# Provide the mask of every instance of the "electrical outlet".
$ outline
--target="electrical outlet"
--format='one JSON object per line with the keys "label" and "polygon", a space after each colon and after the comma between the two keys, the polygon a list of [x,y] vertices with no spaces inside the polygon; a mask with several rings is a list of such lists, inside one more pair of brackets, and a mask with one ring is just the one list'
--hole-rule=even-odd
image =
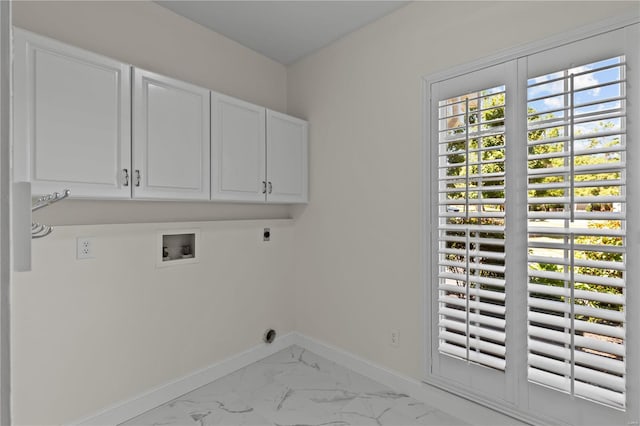
{"label": "electrical outlet", "polygon": [[394,329],[395,330],[391,330],[389,338],[389,342],[391,346],[398,347],[399,345],[399,331]]}
{"label": "electrical outlet", "polygon": [[77,240],[77,258],[78,260],[94,258],[93,249],[93,238],[89,237],[78,237]]}
{"label": "electrical outlet", "polygon": [[271,233],[270,228],[264,228],[263,233],[263,241],[265,242],[269,242],[271,239]]}

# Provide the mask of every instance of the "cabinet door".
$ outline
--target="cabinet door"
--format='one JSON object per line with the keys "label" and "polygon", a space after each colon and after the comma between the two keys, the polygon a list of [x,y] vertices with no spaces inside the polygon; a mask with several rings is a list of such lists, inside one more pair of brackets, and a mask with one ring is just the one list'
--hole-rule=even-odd
{"label": "cabinet door", "polygon": [[69,188],[73,197],[130,198],[130,192],[124,170],[130,166],[130,67],[117,61],[21,30],[15,29],[14,37],[14,181],[31,181],[34,196]]}
{"label": "cabinet door", "polygon": [[277,203],[306,203],[308,199],[308,122],[283,114],[268,110],[267,115],[267,180],[268,184],[267,201]]}
{"label": "cabinet door", "polygon": [[211,200],[220,200],[258,202],[264,202],[266,193],[265,160],[265,108],[223,95],[212,93],[212,149]]}
{"label": "cabinet door", "polygon": [[210,196],[209,190],[210,180],[210,105],[209,90],[140,69],[134,69],[133,114],[133,164],[132,185],[134,198],[147,198],[208,200]]}

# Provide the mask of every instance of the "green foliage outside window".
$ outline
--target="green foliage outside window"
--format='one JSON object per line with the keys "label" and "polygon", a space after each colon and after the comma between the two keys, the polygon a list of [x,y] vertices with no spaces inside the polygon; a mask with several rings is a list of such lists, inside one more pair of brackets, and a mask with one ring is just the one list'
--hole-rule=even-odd
{"label": "green foliage outside window", "polygon": [[[460,181],[447,184],[447,190],[460,189],[448,193],[448,200],[458,200],[463,204],[467,199],[503,199],[504,189],[492,190],[490,186],[504,186],[504,178],[482,181],[471,177],[478,175],[486,176],[504,172],[505,139],[503,133],[497,135],[469,138],[467,149],[465,138],[447,143],[447,176],[469,177],[469,182]],[[566,166],[570,156],[550,156],[545,158],[544,154],[562,153],[568,149],[566,141],[535,144],[536,141],[565,137],[563,126],[528,131],[528,140],[534,142],[529,148],[529,155],[543,157],[527,161],[529,169],[558,169]],[[620,139],[616,137],[602,138],[578,139],[582,136],[578,130],[574,136],[575,144],[574,166],[578,171],[581,166],[597,165],[621,162],[620,153],[614,148],[620,146]],[[477,103],[469,104],[468,123],[470,133],[504,126],[504,94],[481,97],[479,113]],[[620,172],[574,173],[574,183],[583,183],[575,188],[574,197],[583,197],[619,196],[621,190],[619,184]],[[547,176],[531,177],[528,184],[541,184],[546,187],[528,190],[529,199],[544,197],[566,197],[568,188],[552,187],[564,184],[562,174]],[[622,254],[606,249],[576,250],[573,258],[594,261],[623,262]],[[574,244],[592,247],[623,246],[622,237],[584,236],[575,237]],[[573,270],[575,274],[617,278],[622,278],[622,271],[611,268],[578,266]],[[463,215],[448,218],[447,224],[461,224],[504,225],[504,218],[471,218],[465,221]],[[575,282],[574,289],[601,293],[622,294],[622,290],[612,286]],[[624,306],[585,299],[575,299],[575,304],[610,310],[622,311]],[[561,203],[529,203],[532,211],[549,211],[575,208]],[[591,228],[621,229],[620,221],[589,220],[587,227]],[[587,212],[614,211],[614,204],[591,202],[581,207]],[[531,263],[529,267],[533,269],[562,273],[568,267],[555,264]],[[498,245],[471,243],[470,251],[504,252],[504,246]],[[532,283],[563,287],[567,284],[562,280],[532,277]],[[484,264],[505,264],[502,260],[470,257],[470,275],[477,273],[472,269],[474,261]],[[486,232],[481,234],[471,232],[469,236],[504,240],[504,233]],[[478,205],[481,210],[503,211],[504,203]],[[447,248],[465,250],[465,243],[448,241]],[[480,276],[504,278],[504,274],[480,270]],[[538,116],[530,109],[530,121],[548,120],[551,116]],[[444,257],[453,262],[464,262],[464,256],[449,254]],[[613,148],[611,153],[591,154],[586,150]],[[597,130],[603,130],[613,127],[612,123],[600,122]],[[582,318],[577,315],[576,319],[600,322],[606,322],[598,318]],[[563,302],[567,301],[565,297],[541,296]],[[448,231],[449,236],[464,236],[464,232]],[[603,185],[601,181],[612,181],[610,186]],[[461,273],[453,267],[449,267],[449,271]],[[463,137],[464,129],[455,131]],[[483,289],[491,290],[490,286],[482,285]],[[460,280],[457,285],[464,286],[465,282]],[[588,181],[595,181],[590,187]],[[584,155],[578,154],[584,149]]]}

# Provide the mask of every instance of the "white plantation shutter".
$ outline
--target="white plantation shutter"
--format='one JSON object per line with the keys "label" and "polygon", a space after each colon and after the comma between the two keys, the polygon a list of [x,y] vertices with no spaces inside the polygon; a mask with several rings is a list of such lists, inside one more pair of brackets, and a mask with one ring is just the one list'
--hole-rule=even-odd
{"label": "white plantation shutter", "polygon": [[625,58],[620,56],[528,79],[528,298],[528,377],[530,381],[558,389],[564,392],[621,408],[625,406],[626,379],[625,374],[626,246],[625,79]]}
{"label": "white plantation shutter", "polygon": [[504,111],[505,105],[505,86],[499,86],[439,101],[438,124],[438,303],[438,350],[442,353],[500,370],[505,370],[505,253],[504,249],[505,133]]}
{"label": "white plantation shutter", "polygon": [[429,186],[424,208],[428,211],[430,255],[424,267],[430,286],[428,311],[430,343],[427,382],[535,424],[611,425],[639,423],[640,411],[640,161],[640,24],[632,24],[620,29],[523,53],[477,67],[461,67],[448,75],[440,74],[427,81],[428,111]]}

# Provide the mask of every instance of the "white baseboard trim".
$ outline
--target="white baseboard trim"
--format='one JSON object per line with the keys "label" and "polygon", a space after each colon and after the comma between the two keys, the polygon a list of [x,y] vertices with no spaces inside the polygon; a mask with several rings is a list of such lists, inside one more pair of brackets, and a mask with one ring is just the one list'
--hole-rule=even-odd
{"label": "white baseboard trim", "polygon": [[525,424],[513,418],[458,396],[383,367],[343,350],[312,338],[296,333],[295,340],[296,344],[318,355],[388,386],[398,392],[405,393],[413,398],[451,414],[470,424],[477,425],[513,426],[515,424]]}
{"label": "white baseboard trim", "polygon": [[278,338],[271,344],[260,344],[243,352],[177,379],[161,385],[142,394],[116,404],[97,413],[72,423],[79,426],[98,425],[110,426],[120,424],[149,410],[181,396],[191,391],[253,363],[294,344],[297,339],[296,333],[289,333]]}
{"label": "white baseboard trim", "polygon": [[518,422],[512,418],[453,394],[405,376],[338,348],[298,333],[293,332],[276,339],[271,345],[261,344],[205,368],[159,386],[144,393],[116,404],[97,413],[72,423],[78,426],[98,425],[111,426],[122,423],[143,413],[268,356],[295,344],[327,359],[373,379],[411,397],[452,414],[464,421],[476,425],[513,425]]}

